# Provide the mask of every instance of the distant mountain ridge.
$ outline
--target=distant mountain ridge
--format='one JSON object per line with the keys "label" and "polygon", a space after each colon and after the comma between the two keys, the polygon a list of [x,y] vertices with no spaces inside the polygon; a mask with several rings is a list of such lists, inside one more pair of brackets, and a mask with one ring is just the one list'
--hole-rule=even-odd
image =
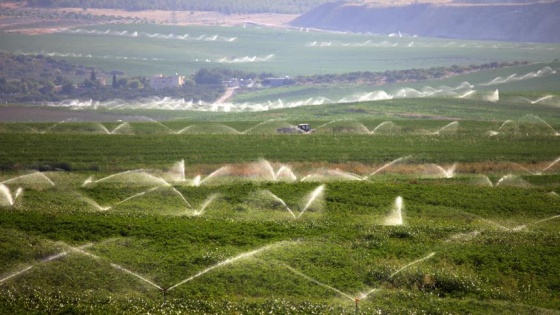
{"label": "distant mountain ridge", "polygon": [[415,35],[426,37],[434,37],[462,39],[560,43],[560,1],[542,3],[496,4],[458,4],[446,5],[424,4],[413,4],[405,6],[377,7],[356,4],[341,1],[324,4],[296,18],[291,24],[298,27],[305,27],[341,31],[381,33],[389,34],[396,33]]}

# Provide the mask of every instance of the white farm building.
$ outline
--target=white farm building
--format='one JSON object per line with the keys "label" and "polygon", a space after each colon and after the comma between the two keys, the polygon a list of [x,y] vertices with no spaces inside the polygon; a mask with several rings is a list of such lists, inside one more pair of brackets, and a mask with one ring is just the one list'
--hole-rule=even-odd
{"label": "white farm building", "polygon": [[183,76],[176,75],[170,76],[164,76],[160,74],[150,78],[150,86],[155,89],[175,88],[183,85],[185,81],[185,77]]}

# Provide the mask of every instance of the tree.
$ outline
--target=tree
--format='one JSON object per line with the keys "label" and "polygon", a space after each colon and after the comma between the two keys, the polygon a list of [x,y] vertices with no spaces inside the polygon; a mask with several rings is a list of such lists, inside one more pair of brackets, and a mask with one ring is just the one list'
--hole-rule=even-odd
{"label": "tree", "polygon": [[118,79],[117,83],[117,87],[122,88],[126,87],[128,83],[128,80],[125,78],[120,78],[122,79]]}
{"label": "tree", "polygon": [[93,81],[89,79],[85,79],[82,83],[81,86],[85,88],[93,88],[97,87],[97,81]]}
{"label": "tree", "polygon": [[205,68],[201,68],[194,76],[194,80],[197,84],[206,85],[217,85],[221,84],[222,80],[223,79],[222,74],[217,71],[213,70],[211,71]]}
{"label": "tree", "polygon": [[71,82],[67,81],[62,85],[61,90],[63,93],[68,95],[73,93],[75,89],[74,84]]}
{"label": "tree", "polygon": [[143,87],[141,81],[137,79],[133,79],[128,82],[128,87],[134,89],[139,89]]}
{"label": "tree", "polygon": [[45,81],[43,84],[43,85],[39,90],[40,93],[43,94],[49,94],[53,92],[55,87],[54,83],[53,83],[50,81]]}
{"label": "tree", "polygon": [[90,80],[94,82],[97,81],[96,74],[94,70],[92,68],[90,76]]}

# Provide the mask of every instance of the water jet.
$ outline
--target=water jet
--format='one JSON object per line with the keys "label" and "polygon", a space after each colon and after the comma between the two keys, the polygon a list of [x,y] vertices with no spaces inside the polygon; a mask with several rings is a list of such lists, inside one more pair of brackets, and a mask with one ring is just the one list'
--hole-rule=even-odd
{"label": "water jet", "polygon": [[16,190],[15,194],[12,195],[11,191],[8,187],[1,183],[0,184],[0,206],[2,205],[13,206],[17,199],[21,194],[23,192],[23,188],[21,187],[20,187]]}
{"label": "water jet", "polygon": [[383,225],[393,226],[398,225],[403,225],[403,222],[402,211],[404,207],[403,204],[403,200],[401,196],[398,196],[395,200],[393,207],[390,213],[385,219]]}
{"label": "water jet", "polygon": [[142,276],[123,267],[119,265],[112,263],[109,264],[114,268],[134,276],[141,280],[162,291],[164,291],[164,289],[158,285],[149,280]]}
{"label": "water jet", "polygon": [[247,252],[242,253],[238,255],[227,259],[205,269],[199,272],[192,276],[187,278],[172,286],[165,291],[169,291],[193,280],[217,268],[227,265],[231,264],[239,260],[257,255],[261,252],[266,251],[286,243],[287,242],[280,242],[269,245]]}
{"label": "water jet", "polygon": [[34,172],[32,173],[18,176],[4,181],[0,182],[0,184],[17,183],[24,184],[34,184],[42,182],[47,182],[45,183],[51,186],[55,186],[55,184],[51,179],[41,172]]}
{"label": "water jet", "polygon": [[308,197],[307,196],[307,201],[304,207],[297,217],[298,218],[302,216],[316,200],[322,196],[325,186],[326,185],[320,185],[310,193]]}
{"label": "water jet", "polygon": [[403,157],[394,160],[382,166],[369,175],[370,176],[376,175],[376,174],[389,167],[394,165],[395,164],[405,160],[411,157],[411,155]]}
{"label": "water jet", "polygon": [[167,173],[168,177],[172,180],[170,181],[178,182],[182,182],[186,181],[185,176],[185,164],[184,159],[183,159],[173,164],[173,165]]}
{"label": "water jet", "polygon": [[215,171],[213,172],[203,179],[202,180],[200,175],[196,176],[193,181],[193,185],[197,187],[203,184],[207,181],[213,178],[221,175],[226,174],[230,171],[230,166],[226,165],[221,167]]}
{"label": "water jet", "polygon": [[454,121],[450,123],[430,134],[435,135],[439,135],[443,132],[449,133],[458,131],[457,130],[459,125],[459,123],[458,121]]}
{"label": "water jet", "polygon": [[446,169],[445,169],[441,166],[437,164],[433,163],[434,164],[429,164],[433,167],[442,175],[446,178],[449,179],[454,177],[455,173],[455,168],[456,170],[457,163],[455,163],[450,167]]}
{"label": "water jet", "polygon": [[389,276],[388,280],[392,278],[407,268],[411,266],[419,263],[432,257],[437,253],[433,252],[431,253],[430,253],[426,256],[422,258],[416,260],[412,262],[397,270],[397,271],[393,273]]}
{"label": "water jet", "polygon": [[133,195],[122,200],[116,203],[115,206],[119,205],[135,198],[145,195],[145,194],[156,190],[160,188],[161,187],[154,187],[152,188],[147,190]]}
{"label": "water jet", "polygon": [[200,210],[196,211],[194,211],[194,215],[197,216],[198,216],[202,215],[208,206],[220,195],[217,194],[212,194],[203,202],[201,207]]}
{"label": "water jet", "polygon": [[274,194],[268,190],[264,190],[263,193],[271,198],[276,201],[283,205],[286,209],[292,216],[293,218],[297,218],[293,211],[290,209],[284,201],[284,200]]}

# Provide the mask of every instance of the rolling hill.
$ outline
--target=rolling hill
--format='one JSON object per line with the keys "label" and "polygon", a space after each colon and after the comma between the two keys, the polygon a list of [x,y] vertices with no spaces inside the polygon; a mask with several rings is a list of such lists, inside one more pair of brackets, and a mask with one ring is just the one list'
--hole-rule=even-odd
{"label": "rolling hill", "polygon": [[343,2],[326,3],[291,21],[293,26],[355,32],[394,34],[396,36],[413,36],[485,40],[496,40],[526,42],[560,42],[560,35],[557,31],[560,27],[560,2],[554,2],[473,4],[455,3],[439,5],[433,4],[417,3],[405,6],[391,6],[384,7]]}

